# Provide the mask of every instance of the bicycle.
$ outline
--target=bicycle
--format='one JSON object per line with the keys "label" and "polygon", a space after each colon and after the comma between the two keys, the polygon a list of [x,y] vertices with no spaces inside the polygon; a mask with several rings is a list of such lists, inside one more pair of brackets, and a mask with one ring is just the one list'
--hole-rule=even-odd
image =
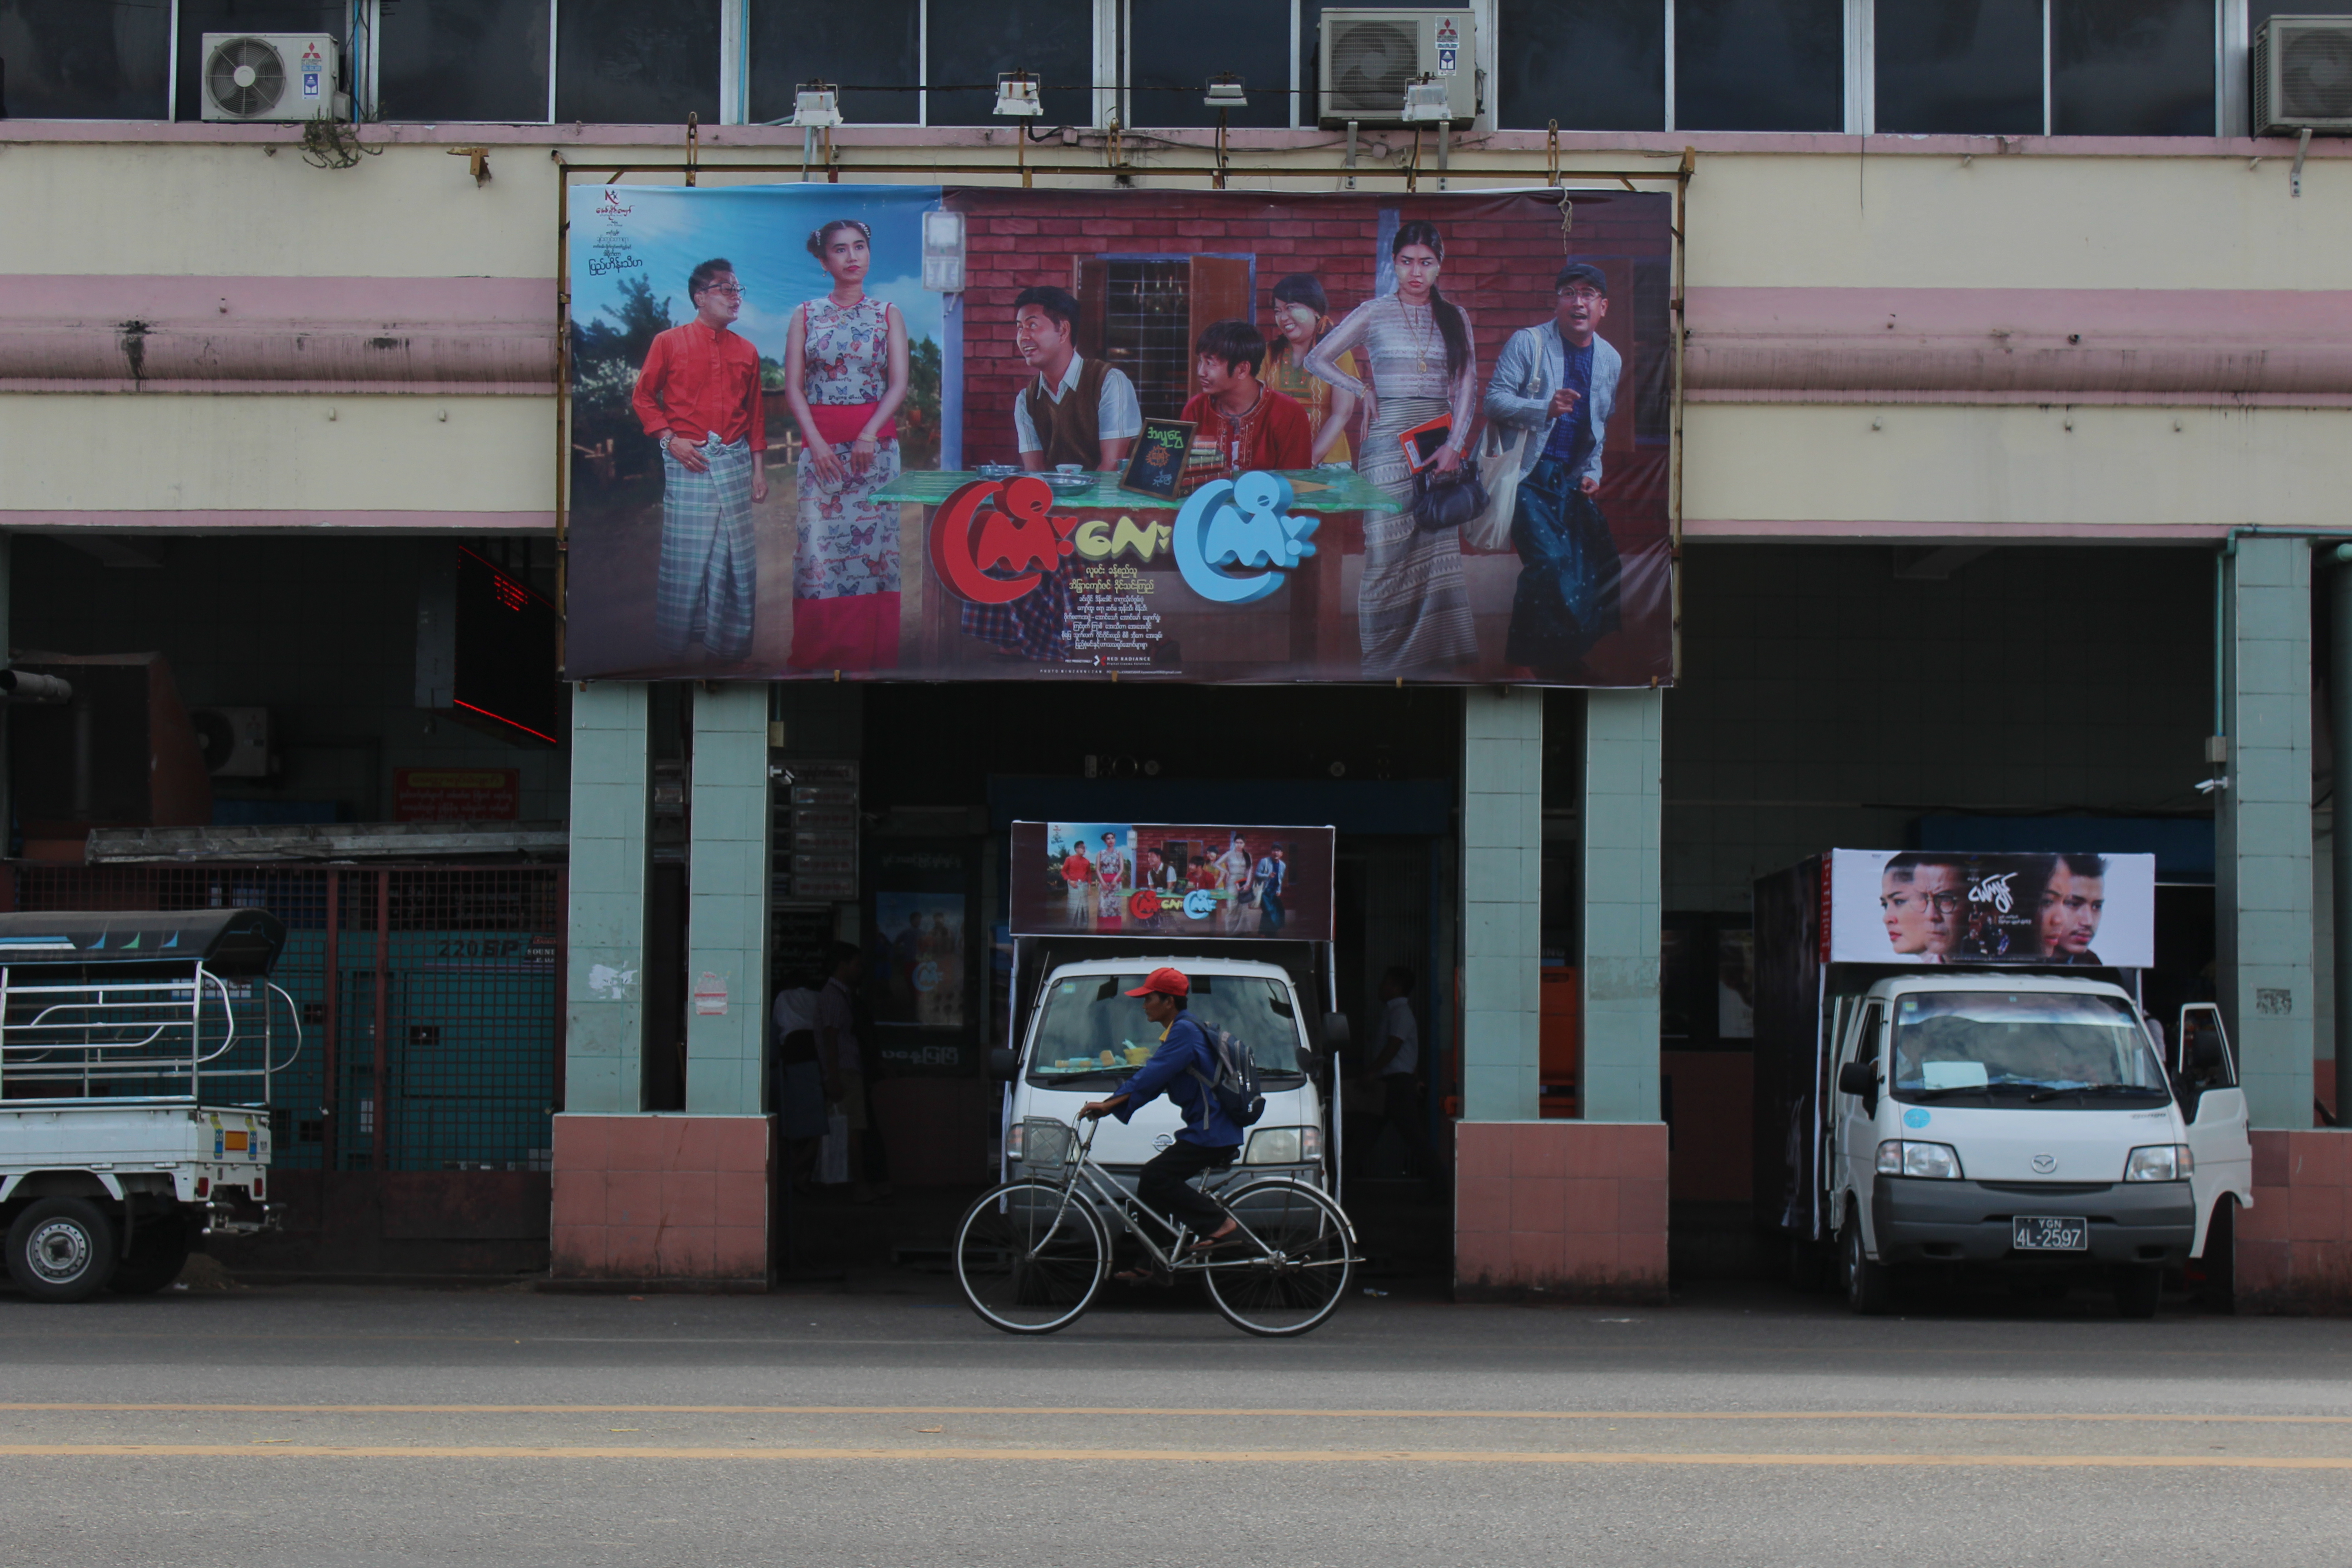
{"label": "bicycle", "polygon": [[[1096,1121],[1080,1133],[1057,1120],[1039,1118],[1024,1122],[1028,1163],[1063,1168],[1059,1180],[1027,1177],[1003,1184],[980,1198],[960,1221],[953,1244],[957,1278],[968,1301],[983,1321],[1006,1332],[1051,1334],[1076,1320],[1095,1300],[1110,1268],[1113,1247],[1103,1213],[1108,1212],[1168,1276],[1200,1274],[1219,1312],[1252,1335],[1283,1337],[1305,1333],[1327,1320],[1344,1296],[1357,1259],[1354,1227],[1339,1206],[1318,1188],[1289,1177],[1247,1181],[1245,1166],[1205,1188],[1241,1223],[1233,1239],[1207,1256],[1189,1252],[1189,1228],[1131,1195],[1090,1158]],[[1165,1251],[1140,1221],[1146,1217],[1174,1239]]]}

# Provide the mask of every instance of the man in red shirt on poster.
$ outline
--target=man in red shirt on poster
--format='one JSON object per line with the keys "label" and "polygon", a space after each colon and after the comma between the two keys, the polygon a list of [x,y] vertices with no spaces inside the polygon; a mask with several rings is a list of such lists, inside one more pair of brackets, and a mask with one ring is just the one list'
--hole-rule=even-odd
{"label": "man in red shirt on poster", "polygon": [[663,527],[656,594],[656,637],[662,656],[677,659],[698,639],[712,660],[730,663],[746,659],[751,651],[757,577],[756,547],[751,508],[766,498],[765,437],[758,351],[730,328],[740,313],[743,292],[729,260],[715,258],[694,268],[687,286],[696,318],[655,337],[635,384],[632,405],[645,429],[660,446],[664,464]]}
{"label": "man in red shirt on poster", "polygon": [[1213,321],[1196,342],[1196,378],[1202,389],[1185,404],[1180,417],[1194,425],[1193,451],[1213,447],[1217,454],[1213,466],[1196,467],[1197,459],[1187,464],[1187,482],[1232,478],[1254,470],[1305,469],[1312,465],[1313,427],[1305,409],[1296,399],[1265,386],[1258,378],[1267,347],[1258,328],[1243,320]]}
{"label": "man in red shirt on poster", "polygon": [[1069,853],[1062,862],[1061,870],[1065,884],[1066,909],[1066,922],[1071,931],[1085,931],[1092,929],[1095,868],[1086,854],[1083,839],[1074,837]]}

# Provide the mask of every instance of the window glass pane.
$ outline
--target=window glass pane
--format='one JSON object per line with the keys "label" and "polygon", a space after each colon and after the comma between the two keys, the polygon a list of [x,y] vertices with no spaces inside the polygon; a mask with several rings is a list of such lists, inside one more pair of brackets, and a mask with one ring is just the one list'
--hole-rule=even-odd
{"label": "window glass pane", "polygon": [[682,125],[691,111],[706,125],[717,122],[719,64],[720,0],[667,0],[657,6],[640,0],[562,0],[558,11],[556,121]]}
{"label": "window glass pane", "polygon": [[1030,125],[1092,124],[1093,8],[1090,0],[1006,0],[1003,5],[981,5],[942,0],[931,6],[929,28],[929,122],[935,125],[1004,124],[992,113],[998,73],[1024,69],[1045,84],[1044,114]]}
{"label": "window glass pane", "polygon": [[1289,123],[1289,57],[1286,14],[1271,27],[1265,0],[1188,0],[1182,5],[1133,5],[1129,47],[1130,114],[1136,126],[1214,126],[1218,112],[1203,103],[1205,84],[1212,76],[1229,73],[1242,77],[1248,93],[1248,107],[1227,110],[1229,126],[1286,127]]}
{"label": "window glass pane", "polygon": [[1540,129],[1555,118],[1565,130],[1661,130],[1664,124],[1664,10],[1662,0],[1498,0],[1496,121],[1504,127]]}
{"label": "window glass pane", "polygon": [[1883,0],[1875,11],[1875,126],[1880,132],[1901,133],[2040,134],[2043,127],[2042,62],[2043,25],[2043,0]]}
{"label": "window glass pane", "polygon": [[[203,65],[202,38],[205,34],[247,33],[265,35],[326,35],[344,44],[347,5],[341,0],[181,0],[174,68],[178,79],[176,109],[179,121],[195,121],[202,118],[202,99],[198,76]],[[344,58],[338,90],[348,90],[350,60]]]}
{"label": "window glass pane", "polygon": [[[758,122],[789,118],[794,112],[796,89],[803,81],[825,80],[842,88],[841,110],[848,121],[862,123],[915,124],[920,121],[920,0],[863,0],[856,5],[805,0],[752,0],[750,30],[749,118]],[[902,90],[850,90],[892,88]]]}
{"label": "window glass pane", "polygon": [[543,121],[547,119],[548,0],[382,0],[378,37],[377,89],[383,119],[410,121]]}
{"label": "window glass pane", "polygon": [[169,10],[154,0],[0,0],[0,61],[5,61],[7,112],[18,119],[78,118],[162,119],[165,115]]}
{"label": "window glass pane", "polygon": [[1676,76],[1675,127],[1679,130],[1779,131],[1842,131],[1843,124],[1843,0],[1677,0],[1675,12]]}
{"label": "window glass pane", "polygon": [[2215,0],[2053,0],[2053,128],[2057,134],[2105,135],[2212,135],[2215,129]]}

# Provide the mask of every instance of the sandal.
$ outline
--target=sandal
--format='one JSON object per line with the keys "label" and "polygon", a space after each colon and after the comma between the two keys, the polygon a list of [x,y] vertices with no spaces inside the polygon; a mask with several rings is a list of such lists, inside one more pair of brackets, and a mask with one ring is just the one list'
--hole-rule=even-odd
{"label": "sandal", "polygon": [[1187,1251],[1187,1257],[1203,1257],[1220,1251],[1250,1245],[1250,1239],[1238,1225],[1233,1231],[1220,1237],[1203,1238],[1194,1243]]}
{"label": "sandal", "polygon": [[1150,1286],[1165,1289],[1172,1284],[1172,1276],[1154,1265],[1148,1265],[1116,1272],[1111,1277],[1115,1281],[1133,1287]]}

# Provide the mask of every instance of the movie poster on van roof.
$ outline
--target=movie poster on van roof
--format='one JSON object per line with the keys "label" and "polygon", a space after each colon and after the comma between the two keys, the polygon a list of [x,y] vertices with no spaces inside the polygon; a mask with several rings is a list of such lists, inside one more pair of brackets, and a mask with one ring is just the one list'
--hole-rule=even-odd
{"label": "movie poster on van roof", "polygon": [[584,184],[570,186],[565,673],[569,678],[1432,682],[1641,687],[1671,681],[1674,667],[1668,485],[1672,416],[1671,198],[1657,193],[1550,190],[1465,194],[972,189],[830,184],[661,186]]}
{"label": "movie poster on van roof", "polygon": [[2008,965],[2147,968],[2154,963],[2155,859],[2148,854],[1903,852],[1836,849],[1824,863],[1829,904],[1822,928],[1829,961],[1891,964]]}
{"label": "movie poster on van roof", "polygon": [[1244,940],[1330,941],[1334,924],[1332,891],[1334,830],[1328,826],[1139,824],[1105,822],[1016,822],[1012,825],[1011,925],[1017,935],[1160,936]]}

